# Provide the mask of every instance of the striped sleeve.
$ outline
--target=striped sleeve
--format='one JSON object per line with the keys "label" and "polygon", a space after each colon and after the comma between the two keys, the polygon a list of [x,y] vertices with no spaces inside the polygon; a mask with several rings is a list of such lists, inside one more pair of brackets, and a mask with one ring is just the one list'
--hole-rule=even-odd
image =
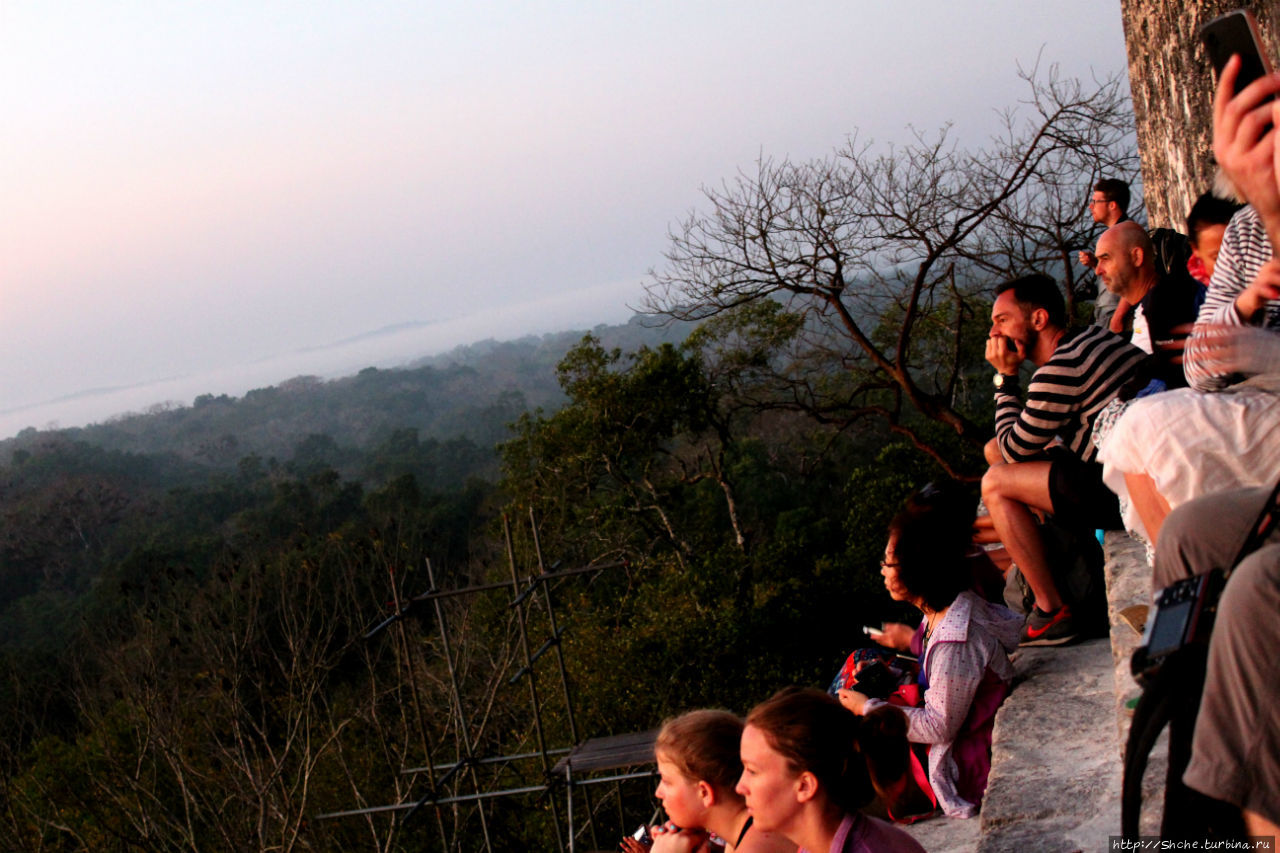
{"label": "striped sleeve", "polygon": [[1090,462],[1097,453],[1092,441],[1092,424],[1095,416],[1133,376],[1147,355],[1118,336],[1095,326],[1069,334],[1047,362],[1035,372],[1028,388],[1025,406],[1011,393],[996,393],[996,439],[1003,456],[1008,463],[1030,461],[1041,455],[1057,436],[1075,455]]}
{"label": "striped sleeve", "polygon": [[[1272,248],[1260,218],[1251,206],[1246,206],[1234,215],[1226,229],[1209,288],[1184,354],[1184,372],[1189,385],[1196,390],[1205,391],[1220,390],[1239,378],[1223,372],[1208,355],[1207,344],[1212,326],[1241,326],[1245,323],[1235,306],[1236,297],[1251,284],[1261,267],[1272,258]],[[1274,303],[1266,311],[1266,325],[1271,325],[1280,319],[1280,307]]]}

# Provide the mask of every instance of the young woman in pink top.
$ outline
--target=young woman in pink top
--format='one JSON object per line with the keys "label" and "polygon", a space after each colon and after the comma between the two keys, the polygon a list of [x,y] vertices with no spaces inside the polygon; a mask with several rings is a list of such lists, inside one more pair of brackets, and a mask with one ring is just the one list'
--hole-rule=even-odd
{"label": "young woman in pink top", "polygon": [[743,774],[737,786],[757,827],[777,832],[798,845],[803,853],[923,853],[923,848],[906,832],[883,821],[867,817],[858,811],[872,799],[873,791],[859,741],[868,735],[865,720],[846,711],[832,696],[814,689],[787,688],[754,708],[747,717],[741,743]]}
{"label": "young woman in pink top", "polygon": [[[796,846],[782,836],[757,827],[742,798],[734,789],[743,769],[738,755],[743,722],[731,712],[716,710],[696,710],[666,721],[655,742],[655,755],[661,780],[655,794],[661,801],[670,823],[649,829],[654,842],[648,853],[707,853],[712,833],[725,841],[727,853],[794,853]],[[623,839],[622,848],[627,853],[645,853],[645,848],[634,839]]]}

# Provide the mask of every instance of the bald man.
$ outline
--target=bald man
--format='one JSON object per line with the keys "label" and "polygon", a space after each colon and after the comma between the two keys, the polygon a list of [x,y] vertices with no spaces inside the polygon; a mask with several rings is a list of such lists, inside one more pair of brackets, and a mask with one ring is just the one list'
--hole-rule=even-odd
{"label": "bald man", "polygon": [[1132,344],[1155,356],[1155,376],[1168,388],[1184,387],[1186,383],[1182,368],[1182,352],[1185,340],[1196,318],[1199,285],[1187,277],[1164,276],[1158,269],[1153,244],[1146,231],[1130,219],[1109,227],[1100,237],[1095,251],[1097,274],[1109,291],[1134,307]]}

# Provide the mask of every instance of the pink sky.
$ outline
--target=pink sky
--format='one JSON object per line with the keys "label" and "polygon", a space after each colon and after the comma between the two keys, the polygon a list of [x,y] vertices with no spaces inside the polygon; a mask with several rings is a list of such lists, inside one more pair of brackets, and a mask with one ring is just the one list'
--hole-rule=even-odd
{"label": "pink sky", "polygon": [[[758,156],[822,157],[854,131],[884,143],[953,119],[960,139],[978,142],[1023,91],[1015,69],[1042,56],[1072,74],[1124,72],[1118,2],[1090,0],[1065,9],[1027,2],[916,3],[906,15],[881,5],[833,2],[467,3],[184,3],[7,1],[0,16],[0,413],[93,388],[142,384],[169,376],[234,375],[236,368],[403,322],[488,313],[527,304],[531,326],[569,322],[557,295],[643,279],[660,262],[668,225],[700,203],[699,188],[750,165]],[[102,419],[113,411],[78,414],[76,420]]]}

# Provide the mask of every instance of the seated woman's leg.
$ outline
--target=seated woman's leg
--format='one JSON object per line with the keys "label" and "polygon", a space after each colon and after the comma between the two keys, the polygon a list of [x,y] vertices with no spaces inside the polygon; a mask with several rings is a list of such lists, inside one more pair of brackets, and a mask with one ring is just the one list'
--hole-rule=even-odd
{"label": "seated woman's leg", "polygon": [[1151,545],[1156,545],[1161,527],[1171,510],[1169,503],[1158,491],[1153,479],[1145,473],[1134,473],[1124,472],[1124,479],[1131,505],[1141,521]]}
{"label": "seated woman's leg", "polygon": [[1228,566],[1237,556],[1271,491],[1270,486],[1222,492],[1202,497],[1174,508],[1165,521],[1156,554],[1153,590],[1159,590],[1179,580]]}

